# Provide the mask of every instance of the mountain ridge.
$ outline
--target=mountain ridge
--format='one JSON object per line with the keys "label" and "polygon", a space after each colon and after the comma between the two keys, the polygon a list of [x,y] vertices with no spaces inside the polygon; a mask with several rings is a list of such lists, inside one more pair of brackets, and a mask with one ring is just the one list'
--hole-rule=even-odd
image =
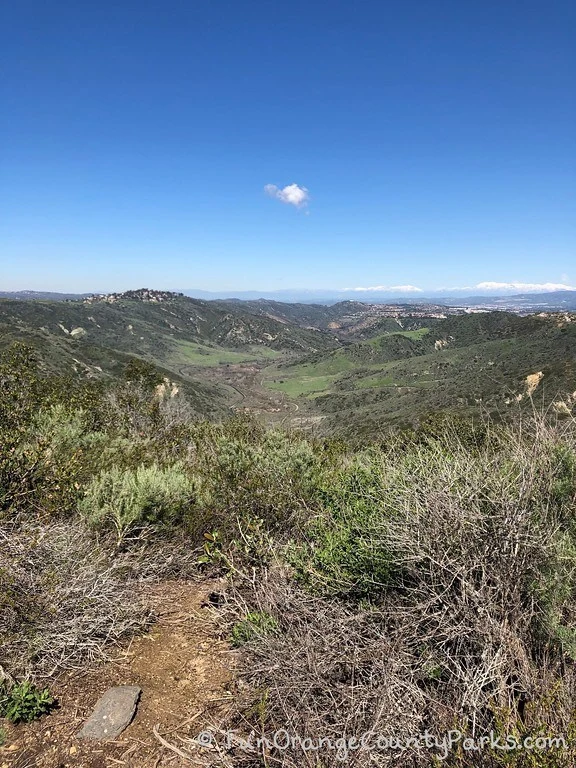
{"label": "mountain ridge", "polygon": [[[405,294],[396,292],[283,289],[275,291],[207,291],[199,289],[180,289],[173,291],[160,291],[166,293],[172,293],[206,301],[243,301],[247,302],[268,301],[287,303],[328,305],[348,301],[359,303],[431,304],[435,303],[458,306],[495,305],[502,304],[512,309],[515,305],[518,309],[542,306],[561,309],[576,309],[576,290],[537,291],[523,292],[502,292],[494,291],[477,294],[455,291],[451,289]],[[95,292],[89,293],[22,291],[0,291],[0,298],[34,300],[78,300],[97,295],[118,295],[131,292]]]}

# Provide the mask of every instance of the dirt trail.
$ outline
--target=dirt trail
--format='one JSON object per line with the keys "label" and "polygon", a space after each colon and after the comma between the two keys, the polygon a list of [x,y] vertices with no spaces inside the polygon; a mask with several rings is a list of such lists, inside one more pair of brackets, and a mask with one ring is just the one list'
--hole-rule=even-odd
{"label": "dirt trail", "polygon": [[[224,584],[219,581],[196,583],[171,581],[158,584],[145,595],[159,617],[150,633],[137,638],[115,661],[83,674],[63,677],[52,688],[59,701],[59,709],[35,723],[10,728],[5,746],[0,749],[0,768],[111,768],[116,765],[131,768],[158,768],[164,766],[195,765],[162,746],[152,731],[154,727],[171,742],[179,743],[175,735],[193,737],[212,721],[217,720],[234,698],[234,669],[238,656],[220,636],[214,615],[209,606],[209,595],[222,589]],[[98,699],[110,686],[133,683],[143,688],[135,719],[114,743],[88,742],[77,739],[76,735]]]}

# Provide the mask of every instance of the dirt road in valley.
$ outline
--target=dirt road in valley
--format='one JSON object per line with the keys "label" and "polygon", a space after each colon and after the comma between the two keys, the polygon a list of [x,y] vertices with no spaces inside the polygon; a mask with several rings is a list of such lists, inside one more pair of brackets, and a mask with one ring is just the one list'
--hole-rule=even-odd
{"label": "dirt road in valley", "polygon": [[252,363],[214,366],[208,369],[195,366],[182,366],[179,371],[184,377],[198,378],[225,386],[235,394],[235,402],[230,406],[238,412],[252,413],[256,416],[264,416],[267,422],[278,423],[284,423],[301,410],[299,404],[282,393],[266,388],[263,383],[262,372],[263,366]]}

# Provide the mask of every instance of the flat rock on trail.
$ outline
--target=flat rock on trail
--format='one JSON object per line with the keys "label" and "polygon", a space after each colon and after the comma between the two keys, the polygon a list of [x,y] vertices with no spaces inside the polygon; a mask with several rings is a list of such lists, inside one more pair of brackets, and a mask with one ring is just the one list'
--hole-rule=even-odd
{"label": "flat rock on trail", "polygon": [[[163,746],[153,733],[154,727],[171,742],[177,741],[172,734],[193,737],[226,710],[234,696],[234,671],[237,655],[221,637],[212,609],[206,607],[209,595],[222,589],[222,581],[197,583],[173,581],[147,587],[145,596],[159,617],[149,633],[136,638],[115,660],[82,674],[63,676],[51,688],[60,705],[53,713],[34,723],[9,728],[6,745],[0,749],[0,768],[110,768],[123,765],[132,768],[158,768],[165,766],[194,765]],[[115,741],[89,741],[77,737],[100,697],[110,688],[123,685],[138,686],[142,691],[133,721]]]}
{"label": "flat rock on trail", "polygon": [[78,738],[85,738],[95,740],[112,740],[121,734],[132,721],[135,714],[138,701],[142,690],[137,686],[129,686],[125,685],[109,688],[98,701],[94,710],[78,734]]}

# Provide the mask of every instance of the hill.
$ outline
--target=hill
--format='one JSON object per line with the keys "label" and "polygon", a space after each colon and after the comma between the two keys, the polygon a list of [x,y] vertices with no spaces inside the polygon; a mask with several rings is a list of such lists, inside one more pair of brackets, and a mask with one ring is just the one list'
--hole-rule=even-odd
{"label": "hill", "polygon": [[[280,356],[329,349],[337,343],[328,333],[296,327],[264,316],[251,315],[238,306],[191,299],[174,293],[142,290],[88,297],[71,301],[25,300],[0,300],[0,348],[4,349],[14,342],[24,342],[35,350],[45,372],[84,378],[112,381],[122,374],[129,362],[135,358],[154,364],[163,376],[185,387],[188,397],[198,413],[205,416],[224,415],[232,405],[245,397],[235,384],[214,376],[214,370],[226,366],[262,364]],[[279,411],[272,395],[269,411]]]}
{"label": "hill", "polygon": [[34,291],[25,290],[21,291],[0,291],[0,298],[14,299],[19,300],[42,300],[63,301],[83,298],[89,294],[64,293],[44,291]]}
{"label": "hill", "polygon": [[342,302],[330,305],[298,303],[289,303],[266,299],[229,301],[218,300],[214,303],[226,305],[234,304],[243,310],[259,316],[278,320],[285,323],[292,323],[300,327],[305,327],[321,329],[328,329],[331,322],[338,321],[354,312],[366,312],[366,306],[356,302]]}
{"label": "hill", "polygon": [[[296,303],[288,303],[263,299],[253,301],[217,302],[228,306],[232,303],[243,310],[253,314],[310,329],[327,330],[342,340],[352,340],[368,338],[383,332],[392,332],[402,330],[414,330],[432,324],[437,319],[446,317],[453,309],[439,305],[385,304],[371,304],[354,301],[344,301],[329,305]],[[463,310],[456,310],[457,314],[462,314]]]}
{"label": "hill", "polygon": [[90,297],[74,301],[34,301],[0,300],[0,343],[4,348],[14,341],[26,342],[36,349],[46,370],[95,378],[115,376],[132,356],[156,364],[171,377],[182,378],[202,390],[209,400],[211,388],[214,401],[222,400],[223,393],[214,382],[203,381],[198,371],[215,366],[270,359],[283,353],[291,354],[330,349],[336,342],[329,334],[299,327],[244,311],[240,306],[191,299],[174,293],[144,290]]}
{"label": "hill", "polygon": [[450,317],[418,330],[386,333],[364,342],[354,343],[331,352],[309,356],[298,361],[270,366],[264,373],[266,386],[297,398],[302,410],[320,418],[323,430],[359,435],[375,435],[391,424],[409,425],[433,412],[446,411],[470,415],[486,411],[502,417],[512,408],[530,406],[533,401],[545,407],[551,406],[560,413],[571,413],[576,401],[576,321],[568,315],[522,317],[508,313],[494,312]]}
{"label": "hill", "polygon": [[343,302],[329,306],[268,301],[206,301],[171,292],[142,289],[65,301],[0,300],[0,344],[5,348],[12,341],[25,341],[37,350],[45,370],[87,378],[113,380],[134,357],[156,365],[164,376],[186,386],[200,413],[223,413],[231,407],[257,414],[267,421],[289,417],[300,426],[311,426],[320,431],[372,436],[393,425],[410,425],[438,410],[474,414],[487,410],[500,416],[533,400],[569,414],[576,399],[576,324],[569,313],[522,315],[498,311],[452,313],[435,305],[367,305],[356,302]]}

